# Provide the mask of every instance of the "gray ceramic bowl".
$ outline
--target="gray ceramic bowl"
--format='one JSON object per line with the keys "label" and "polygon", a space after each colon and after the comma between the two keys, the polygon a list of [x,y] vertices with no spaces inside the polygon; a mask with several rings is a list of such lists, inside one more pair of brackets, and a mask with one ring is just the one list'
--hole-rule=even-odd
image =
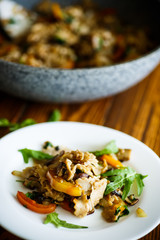
{"label": "gray ceramic bowl", "polygon": [[[113,95],[131,87],[140,81],[152,71],[160,61],[160,47],[157,47],[155,50],[138,59],[124,63],[111,66],[97,68],[65,70],[54,69],[38,68],[28,66],[4,61],[0,59],[0,90],[19,97],[35,101],[60,102],[80,102],[104,97]],[[136,0],[132,1],[124,0],[119,1],[111,0],[100,0],[97,2],[103,6],[115,7],[119,12],[128,22],[140,25],[141,24],[145,24],[150,25],[153,31],[153,35],[157,38],[160,44],[160,2],[155,0],[151,1],[147,0]],[[38,0],[20,0],[18,2],[26,7],[31,8]],[[77,1],[56,1],[66,5],[68,5]]]}

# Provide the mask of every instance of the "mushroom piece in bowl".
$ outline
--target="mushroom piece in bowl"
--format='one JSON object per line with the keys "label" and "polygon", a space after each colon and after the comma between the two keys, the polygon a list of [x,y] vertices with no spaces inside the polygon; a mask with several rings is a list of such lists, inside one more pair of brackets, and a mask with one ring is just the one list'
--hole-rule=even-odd
{"label": "mushroom piece in bowl", "polygon": [[[150,1],[135,1],[129,2],[124,0],[119,2],[115,0],[109,1],[97,1],[100,11],[98,16],[88,5],[85,17],[81,7],[73,7],[77,1],[59,1],[55,4],[49,3],[51,7],[47,11],[47,25],[46,22],[46,15],[44,21],[44,7],[39,6],[37,14],[37,22],[34,22],[23,41],[13,39],[13,44],[9,49],[9,54],[1,57],[1,50],[0,53],[0,89],[13,95],[24,98],[37,101],[60,102],[77,102],[101,98],[118,93],[136,84],[153,70],[160,60],[160,35],[159,31],[160,27],[160,3],[155,0],[150,3]],[[40,1],[35,0],[31,2],[26,0],[23,3],[24,7],[32,9],[33,5]],[[146,37],[143,32],[138,30],[147,27],[149,31],[149,37],[146,42]],[[117,19],[117,15],[124,23],[124,29]],[[127,25],[133,26],[133,29]],[[9,38],[8,42],[12,41]]]}

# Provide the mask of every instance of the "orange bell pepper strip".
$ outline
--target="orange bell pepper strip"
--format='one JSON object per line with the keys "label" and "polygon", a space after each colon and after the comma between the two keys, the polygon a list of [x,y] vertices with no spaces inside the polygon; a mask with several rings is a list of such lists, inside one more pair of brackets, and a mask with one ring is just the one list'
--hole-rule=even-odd
{"label": "orange bell pepper strip", "polygon": [[73,69],[75,65],[74,61],[70,60],[69,60],[61,67],[64,69]]}
{"label": "orange bell pepper strip", "polygon": [[71,196],[81,196],[82,192],[82,188],[70,182],[68,182],[61,178],[57,176],[55,176],[53,171],[51,170],[49,170],[46,175],[50,183],[51,187],[57,191],[65,193]]}
{"label": "orange bell pepper strip", "polygon": [[48,214],[54,211],[56,207],[56,204],[52,203],[54,204],[45,205],[36,203],[37,202],[33,200],[28,197],[22,192],[18,191],[17,194],[17,198],[20,203],[24,206],[32,211],[39,213],[46,214]]}
{"label": "orange bell pepper strip", "polygon": [[108,164],[115,168],[123,167],[123,164],[118,160],[117,160],[110,155],[105,154],[103,155],[102,155],[101,159],[104,160],[106,160]]}
{"label": "orange bell pepper strip", "polygon": [[57,3],[53,3],[52,6],[52,12],[54,17],[58,20],[63,20],[63,12],[59,4]]}

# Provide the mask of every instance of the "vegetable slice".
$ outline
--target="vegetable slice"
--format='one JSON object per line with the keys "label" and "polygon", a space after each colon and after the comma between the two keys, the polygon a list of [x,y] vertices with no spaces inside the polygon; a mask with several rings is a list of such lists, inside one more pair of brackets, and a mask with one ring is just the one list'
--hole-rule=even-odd
{"label": "vegetable slice", "polygon": [[66,61],[62,67],[62,68],[67,69],[73,69],[75,65],[75,62],[71,60],[67,60],[69,61]]}
{"label": "vegetable slice", "polygon": [[46,175],[50,183],[51,187],[57,191],[65,193],[71,196],[81,196],[82,193],[82,189],[78,186],[77,186],[74,184],[70,182],[68,182],[61,178],[54,175],[54,172],[51,170],[49,170]]}
{"label": "vegetable slice", "polygon": [[59,4],[57,3],[53,3],[52,6],[52,12],[55,18],[59,20],[62,20],[63,18],[63,13],[61,8]]}
{"label": "vegetable slice", "polygon": [[139,207],[138,209],[137,207],[136,213],[138,217],[147,217],[147,215],[144,210]]}
{"label": "vegetable slice", "polygon": [[74,211],[74,209],[70,207],[70,202],[66,200],[64,200],[64,201],[60,203],[60,206],[67,211],[71,212],[72,214]]}
{"label": "vegetable slice", "polygon": [[125,216],[129,214],[129,211],[126,205],[121,205],[123,206],[120,206],[116,209],[115,214],[115,215],[117,218],[116,222],[118,222],[119,218]]}
{"label": "vegetable slice", "polygon": [[123,164],[118,160],[117,160],[110,155],[103,154],[105,155],[102,155],[101,159],[104,160],[106,160],[108,164],[115,168],[123,167]]}
{"label": "vegetable slice", "polygon": [[31,210],[32,211],[39,213],[46,214],[50,213],[54,211],[56,207],[56,204],[52,204],[46,205],[35,203],[37,202],[33,200],[28,197],[22,192],[18,191],[17,194],[18,201],[25,207]]}

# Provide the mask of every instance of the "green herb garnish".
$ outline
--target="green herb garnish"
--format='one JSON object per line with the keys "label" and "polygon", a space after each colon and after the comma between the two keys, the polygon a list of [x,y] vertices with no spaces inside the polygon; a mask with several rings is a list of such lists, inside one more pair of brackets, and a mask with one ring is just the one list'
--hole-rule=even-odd
{"label": "green herb garnish", "polygon": [[98,42],[98,46],[96,50],[99,51],[102,49],[103,45],[104,42],[102,38],[100,37]]}
{"label": "green herb garnish", "polygon": [[33,193],[29,192],[28,191],[25,195],[29,198],[32,199],[34,195]]}
{"label": "green herb garnish", "polygon": [[29,149],[26,148],[22,149],[21,149],[17,151],[21,152],[25,163],[28,163],[30,158],[32,158],[38,160],[47,160],[53,158],[53,156],[43,152]]}
{"label": "green herb garnish", "polygon": [[99,156],[106,154],[117,153],[118,152],[118,148],[115,142],[115,140],[110,141],[108,144],[107,144],[103,150],[92,152],[94,155]]}
{"label": "green herb garnish", "polygon": [[24,180],[16,180],[16,182],[19,182],[24,183]]}
{"label": "green herb garnish", "polygon": [[47,141],[46,141],[43,147],[45,149],[47,149],[49,147],[53,147],[53,144],[51,142]]}
{"label": "green herb garnish", "polygon": [[64,21],[69,24],[73,22],[72,21],[74,20],[74,17],[68,14],[63,13],[65,14],[63,14],[64,18]]}
{"label": "green herb garnish", "polygon": [[[125,205],[123,206],[121,206],[117,208],[114,215],[117,216],[118,214],[118,217],[116,221],[117,223],[119,219],[119,218],[125,216],[129,214],[129,211],[127,206]],[[122,207],[126,208],[121,212],[121,207]]]}
{"label": "green herb garnish", "polygon": [[143,190],[144,185],[143,180],[147,175],[144,176],[140,174],[136,173],[136,171],[129,167],[125,167],[125,168],[118,169],[114,169],[106,172],[107,173],[102,174],[103,177],[107,177],[107,178],[110,182],[107,186],[106,190],[105,191],[105,196],[118,188],[123,188],[122,200],[125,200],[135,179],[136,179],[137,186],[138,192],[138,196],[140,196]]}
{"label": "green herb garnish", "polygon": [[50,122],[59,121],[61,117],[61,114],[59,110],[57,109],[55,109],[51,114],[48,120],[48,122]]}
{"label": "green herb garnish", "polygon": [[24,127],[36,124],[36,122],[32,119],[27,119],[22,122],[20,123],[11,124],[10,128],[9,129],[10,131],[14,131]]}
{"label": "green herb garnish", "polygon": [[54,39],[57,43],[61,44],[65,44],[67,42],[65,40],[60,37],[61,36],[56,35],[55,37],[54,35]]}
{"label": "green herb garnish", "polygon": [[[36,121],[30,118],[26,119],[20,123],[12,123],[6,118],[0,118],[0,127],[8,127],[9,129],[9,131],[14,131],[24,127],[32,125],[37,123]],[[57,121],[59,121],[61,117],[61,114],[59,110],[57,109],[55,110],[54,110],[48,120],[48,122]]]}
{"label": "green herb garnish", "polygon": [[5,118],[1,118],[0,121],[0,127],[6,127],[10,126],[10,124],[9,120]]}
{"label": "green herb garnish", "polygon": [[20,123],[11,123],[8,119],[4,118],[1,118],[0,121],[0,127],[9,127],[10,132],[11,131],[14,131],[21,128],[31,125],[36,124],[36,122],[32,119],[29,118]]}
{"label": "green herb garnish", "polygon": [[28,188],[32,188],[32,184],[36,181],[30,181],[26,184],[24,185]]}
{"label": "green herb garnish", "polygon": [[8,21],[9,24],[14,24],[18,21],[14,18],[10,18]]}
{"label": "green herb garnish", "polygon": [[58,228],[59,227],[70,228],[74,229],[83,228],[89,228],[85,226],[74,225],[76,224],[67,223],[66,221],[62,220],[61,221],[58,217],[58,214],[55,212],[53,213],[48,214],[44,222],[44,224],[52,223],[53,224]]}

